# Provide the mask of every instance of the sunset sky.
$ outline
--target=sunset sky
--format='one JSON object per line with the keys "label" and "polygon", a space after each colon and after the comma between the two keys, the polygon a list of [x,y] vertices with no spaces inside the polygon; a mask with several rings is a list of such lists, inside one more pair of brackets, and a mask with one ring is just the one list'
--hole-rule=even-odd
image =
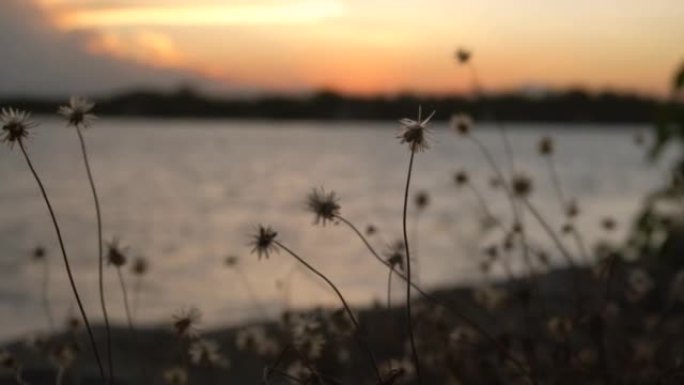
{"label": "sunset sky", "polygon": [[673,71],[684,59],[684,1],[680,0],[231,0],[1,0],[0,5],[0,42],[4,49],[0,65],[0,94],[58,95],[77,92],[103,93],[140,86],[170,88],[186,82],[206,91],[227,93],[298,92],[327,88],[358,95],[409,91],[433,94],[468,90],[467,72],[456,66],[451,56],[458,45],[473,49],[475,66],[488,89],[507,90],[533,86],[561,88],[579,86],[595,89],[609,88],[664,95]]}

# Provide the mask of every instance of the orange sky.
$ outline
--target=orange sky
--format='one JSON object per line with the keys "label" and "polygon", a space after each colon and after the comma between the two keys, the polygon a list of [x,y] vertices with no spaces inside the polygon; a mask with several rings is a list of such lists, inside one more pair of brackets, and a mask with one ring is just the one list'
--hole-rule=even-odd
{"label": "orange sky", "polygon": [[529,85],[557,87],[583,86],[595,89],[614,88],[664,95],[673,69],[684,59],[684,0],[486,0],[470,1],[448,0],[71,0],[33,0],[41,7],[53,27],[63,34],[88,33],[83,49],[93,53],[161,68],[175,68],[220,82],[237,81],[257,88],[284,92],[323,88],[365,94],[404,91],[431,92],[463,91],[468,88],[467,73],[456,66],[450,56],[458,45],[473,48],[476,67],[485,85],[492,89],[511,89]]}

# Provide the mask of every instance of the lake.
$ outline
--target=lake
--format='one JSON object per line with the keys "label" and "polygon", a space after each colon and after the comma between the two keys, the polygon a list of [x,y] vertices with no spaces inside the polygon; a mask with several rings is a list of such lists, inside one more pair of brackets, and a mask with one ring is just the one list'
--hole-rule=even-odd
{"label": "lake", "polygon": [[[361,228],[373,223],[380,231],[369,239],[381,250],[401,235],[402,204],[409,152],[397,139],[398,123],[155,120],[102,118],[85,134],[102,206],[105,239],[119,238],[131,256],[144,255],[152,264],[148,276],[141,281],[135,316],[140,323],[165,323],[178,308],[194,305],[204,313],[204,328],[280,313],[286,306],[337,305],[336,298],[323,284],[298,267],[285,252],[260,261],[250,253],[249,235],[259,223],[272,225],[279,233],[279,239],[329,276],[350,301],[360,306],[385,297],[387,272],[345,226],[313,226],[313,216],[304,210],[306,196],[313,187],[323,186],[341,196],[342,214]],[[578,199],[583,212],[578,222],[589,244],[603,234],[599,221],[606,215],[617,219],[618,229],[608,236],[617,241],[623,237],[643,195],[663,181],[667,166],[650,164],[634,141],[635,133],[649,129],[643,126],[529,125],[508,125],[515,167],[534,177],[535,189],[531,199],[556,228],[563,223],[545,160],[537,154],[537,142],[542,135],[552,135],[557,145],[556,165],[565,195]],[[473,143],[449,130],[445,123],[434,123],[431,150],[416,155],[412,194],[421,189],[430,193],[430,205],[418,215],[412,207],[409,214],[409,231],[418,260],[419,281],[427,288],[484,279],[478,268],[482,248],[499,239],[481,231],[479,203],[468,190],[456,188],[452,178],[455,170],[466,169],[494,212],[507,217],[508,204],[502,192],[488,187],[493,173]],[[0,158],[0,340],[47,328],[40,302],[41,267],[30,259],[31,251],[38,243],[47,247],[51,270],[50,295],[59,320],[75,310],[53,229],[37,187],[18,149],[2,148]],[[57,212],[87,311],[95,321],[100,318],[97,291],[97,238],[94,208],[75,133],[56,120],[39,119],[43,124],[36,129],[27,147]],[[498,130],[486,125],[475,128],[475,134],[487,145],[505,170],[510,168]],[[107,267],[107,297],[115,322],[124,322],[122,298],[114,269]],[[542,246],[551,244],[530,216],[527,220],[531,237]],[[223,262],[227,254],[240,257],[239,271],[228,269]],[[130,291],[137,284],[125,270]],[[395,285],[397,302],[402,296],[400,285]],[[549,247],[553,260],[563,260]],[[257,296],[261,308],[251,298]]]}

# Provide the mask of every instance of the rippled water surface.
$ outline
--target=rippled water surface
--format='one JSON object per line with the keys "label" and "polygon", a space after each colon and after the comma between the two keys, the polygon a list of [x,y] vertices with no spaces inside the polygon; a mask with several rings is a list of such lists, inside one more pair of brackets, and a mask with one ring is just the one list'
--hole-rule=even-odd
{"label": "rippled water surface", "polygon": [[[266,313],[275,314],[287,305],[335,304],[335,297],[324,285],[296,266],[284,252],[262,261],[249,254],[248,235],[258,223],[271,224],[279,233],[280,239],[333,279],[350,300],[360,305],[384,297],[387,273],[345,226],[313,227],[312,218],[304,209],[304,199],[312,187],[323,186],[340,194],[343,215],[362,228],[372,223],[381,230],[371,241],[381,249],[401,235],[401,207],[409,152],[395,140],[397,123],[356,123],[122,120],[102,119],[85,134],[102,203],[105,238],[119,237],[133,255],[144,255],[151,261],[151,272],[140,284],[136,316],[141,322],[164,322],[176,309],[193,304],[202,310],[206,327],[240,321]],[[517,167],[535,178],[533,201],[555,227],[562,223],[544,160],[536,154],[536,141],[547,133],[557,140],[556,166],[566,195],[578,198],[584,214],[579,222],[589,242],[601,233],[599,219],[609,215],[618,219],[619,229],[612,237],[620,238],[644,193],[660,182],[665,167],[649,165],[633,140],[634,133],[647,127],[615,127],[513,125],[509,127]],[[481,248],[497,238],[480,232],[478,202],[468,190],[458,190],[451,179],[455,170],[466,169],[494,212],[505,217],[508,213],[505,197],[487,186],[492,171],[471,142],[448,131],[443,123],[434,125],[432,149],[416,156],[413,191],[427,190],[431,203],[420,216],[411,209],[409,227],[416,251],[421,284],[429,287],[482,279],[477,267]],[[30,250],[38,244],[46,245],[51,266],[50,296],[60,320],[74,307],[51,223],[38,189],[17,149],[2,148],[0,156],[0,339],[46,328],[40,302],[41,267],[30,260]],[[97,319],[97,249],[95,215],[75,133],[47,120],[33,135],[28,149],[54,203],[89,313]],[[497,129],[483,126],[476,134],[492,151],[505,171],[509,168]],[[123,321],[122,297],[112,267],[107,269],[107,295],[116,321]],[[532,236],[540,245],[550,244],[531,218],[527,218]],[[222,262],[229,253],[240,257],[239,271],[227,269]],[[137,283],[127,274],[130,291]],[[254,306],[253,295],[263,306]]]}

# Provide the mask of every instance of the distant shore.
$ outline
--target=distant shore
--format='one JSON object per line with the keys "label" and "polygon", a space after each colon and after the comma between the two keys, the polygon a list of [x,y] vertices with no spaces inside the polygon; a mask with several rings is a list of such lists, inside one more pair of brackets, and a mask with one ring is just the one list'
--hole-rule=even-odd
{"label": "distant shore", "polygon": [[[435,120],[448,120],[453,113],[462,112],[470,114],[478,121],[600,123],[651,123],[657,118],[662,102],[658,99],[634,94],[610,92],[594,93],[582,90],[573,90],[550,92],[539,95],[512,93],[487,94],[483,99],[460,95],[432,96],[405,94],[386,96],[349,96],[327,91],[323,91],[306,96],[265,96],[250,98],[226,98],[202,95],[190,89],[180,89],[173,92],[138,90],[96,99],[97,105],[96,111],[99,116],[129,116],[155,118],[167,118],[182,117],[212,119],[219,118],[340,121],[351,120],[394,120],[414,114],[419,104],[425,110],[436,110]],[[10,106],[25,109],[34,113],[53,114],[66,100],[22,97],[0,97],[0,107]]]}

